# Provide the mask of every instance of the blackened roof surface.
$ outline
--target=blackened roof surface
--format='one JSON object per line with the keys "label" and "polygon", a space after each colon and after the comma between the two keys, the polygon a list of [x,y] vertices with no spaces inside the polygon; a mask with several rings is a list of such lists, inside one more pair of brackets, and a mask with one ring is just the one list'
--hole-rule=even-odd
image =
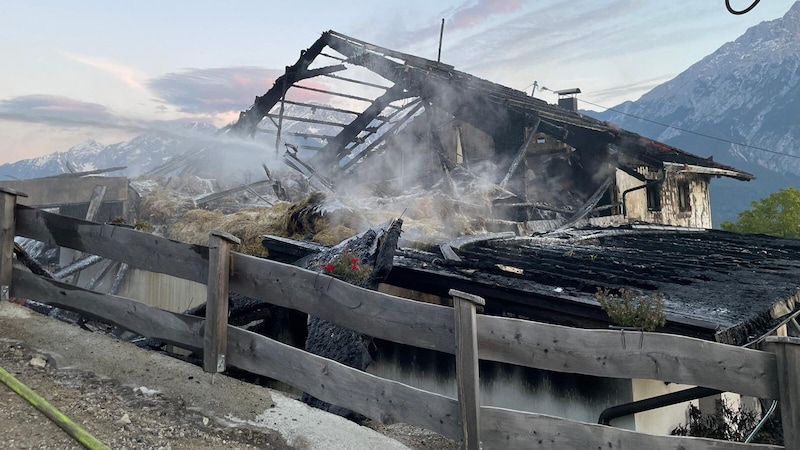
{"label": "blackened roof surface", "polygon": [[450,271],[459,278],[468,277],[474,282],[514,287],[517,291],[573,302],[596,305],[594,294],[599,287],[636,289],[646,294],[658,292],[665,295],[665,309],[669,321],[710,325],[718,330],[737,331],[738,335],[720,340],[741,345],[754,335],[768,331],[775,318],[793,310],[800,288],[800,240],[784,239],[761,235],[742,235],[720,231],[644,225],[628,225],[617,228],[569,230],[535,237],[487,240],[464,245],[456,250],[462,261],[457,267],[441,267],[438,271]]}

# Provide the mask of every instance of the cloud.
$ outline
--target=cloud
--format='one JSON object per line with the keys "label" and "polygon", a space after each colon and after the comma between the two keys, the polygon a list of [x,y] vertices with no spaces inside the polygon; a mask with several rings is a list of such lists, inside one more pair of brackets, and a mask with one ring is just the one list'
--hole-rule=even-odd
{"label": "cloud", "polygon": [[140,90],[145,90],[145,85],[140,81],[144,79],[144,74],[136,69],[105,59],[92,57],[81,55],[66,53],[65,55],[72,60],[106,72],[110,74],[117,79],[130,87]]}
{"label": "cloud", "polygon": [[496,14],[506,14],[515,12],[522,8],[523,4],[522,0],[478,0],[475,4],[468,6],[463,6],[455,10],[452,16],[449,26],[455,29],[471,28],[486,22],[488,18]]}
{"label": "cloud", "polygon": [[108,126],[120,120],[106,107],[99,104],[85,102],[62,96],[48,95],[26,95],[0,101],[0,119],[34,123],[45,123],[55,125],[89,125]]}
{"label": "cloud", "polygon": [[180,111],[193,114],[216,114],[242,110],[252,104],[256,95],[263,95],[273,84],[275,79],[283,73],[279,70],[254,67],[230,67],[226,68],[191,69],[176,73],[169,73],[157,78],[149,80],[145,83],[162,102],[173,105]]}
{"label": "cloud", "polygon": [[[524,2],[520,0],[468,0],[458,6],[443,10],[436,17],[445,19],[445,34],[461,31],[467,31],[484,25],[496,16],[514,13],[524,8]],[[400,48],[405,48],[434,38],[438,39],[441,25],[439,20],[431,19],[423,23],[433,23],[433,25],[411,29],[403,32],[397,32],[397,23],[393,23],[391,35],[380,37],[387,40],[391,45]],[[416,19],[413,23],[420,23]]]}

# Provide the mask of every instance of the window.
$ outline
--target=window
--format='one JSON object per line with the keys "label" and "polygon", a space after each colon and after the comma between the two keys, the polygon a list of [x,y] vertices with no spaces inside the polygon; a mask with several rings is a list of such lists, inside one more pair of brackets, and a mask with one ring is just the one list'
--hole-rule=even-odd
{"label": "window", "polygon": [[660,183],[652,183],[646,185],[647,205],[649,211],[661,211],[660,187]]}
{"label": "window", "polygon": [[536,143],[539,144],[544,144],[546,141],[547,140],[543,137],[539,137],[536,139]]}
{"label": "window", "polygon": [[682,181],[677,184],[677,191],[679,211],[683,212],[687,212],[691,211],[691,198],[689,185],[688,181]]}

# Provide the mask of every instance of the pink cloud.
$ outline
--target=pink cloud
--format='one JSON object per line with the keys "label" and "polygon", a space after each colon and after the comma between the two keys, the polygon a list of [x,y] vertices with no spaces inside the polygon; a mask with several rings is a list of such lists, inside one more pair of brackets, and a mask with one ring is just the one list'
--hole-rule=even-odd
{"label": "pink cloud", "polygon": [[467,6],[460,6],[454,13],[451,19],[449,26],[456,29],[468,28],[479,25],[493,15],[511,13],[521,9],[523,5],[522,0],[478,0],[477,3]]}

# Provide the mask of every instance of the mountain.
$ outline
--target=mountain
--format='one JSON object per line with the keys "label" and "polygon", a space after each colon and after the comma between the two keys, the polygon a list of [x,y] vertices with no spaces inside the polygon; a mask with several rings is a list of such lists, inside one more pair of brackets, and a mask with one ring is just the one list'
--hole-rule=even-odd
{"label": "mountain", "polygon": [[202,140],[211,138],[217,129],[207,124],[189,123],[187,124],[175,124],[162,130],[143,133],[128,141],[109,145],[105,145],[90,139],[67,150],[36,158],[0,165],[0,179],[25,179],[50,176],[69,172],[68,164],[78,171],[84,171],[123,166],[128,167],[123,171],[110,173],[115,176],[125,175],[134,177],[154,168],[173,157],[203,144]]}
{"label": "mountain", "polygon": [[[714,160],[753,173],[758,179],[750,182],[741,182],[725,179],[711,182],[711,198],[714,223],[718,225],[722,220],[735,220],[737,213],[750,207],[750,202],[763,197],[783,187],[800,185],[800,0],[782,18],[761,23],[749,29],[735,41],[727,43],[671,80],[654,88],[636,101],[623,103],[602,113],[583,111],[588,115],[617,124],[622,127],[702,156],[713,156]],[[639,117],[726,140],[769,150],[775,153],[700,136],[638,119]]]}
{"label": "mountain", "polygon": [[[67,150],[36,158],[0,165],[0,179],[26,179],[51,176],[69,172],[69,165],[80,171],[126,166],[126,170],[109,173],[113,176],[127,176],[133,178],[149,172],[154,176],[166,176],[189,173],[208,178],[224,177],[233,183],[237,177],[243,181],[263,176],[262,163],[267,163],[271,169],[284,167],[276,161],[275,144],[277,119],[273,122],[265,119],[260,126],[255,140],[217,134],[217,129],[211,125],[198,123],[172,123],[158,130],[143,133],[128,141],[107,145],[89,139]],[[353,114],[319,108],[313,109],[296,105],[286,105],[284,116],[301,119],[297,120],[284,119],[282,126],[282,141],[293,143],[300,147],[302,156],[310,156],[311,149],[325,144],[319,139],[295,136],[293,133],[329,135],[336,135],[342,128],[332,123],[345,124],[354,118]],[[321,124],[304,121],[309,119],[332,124]],[[281,145],[279,155],[283,154],[284,149]]]}

